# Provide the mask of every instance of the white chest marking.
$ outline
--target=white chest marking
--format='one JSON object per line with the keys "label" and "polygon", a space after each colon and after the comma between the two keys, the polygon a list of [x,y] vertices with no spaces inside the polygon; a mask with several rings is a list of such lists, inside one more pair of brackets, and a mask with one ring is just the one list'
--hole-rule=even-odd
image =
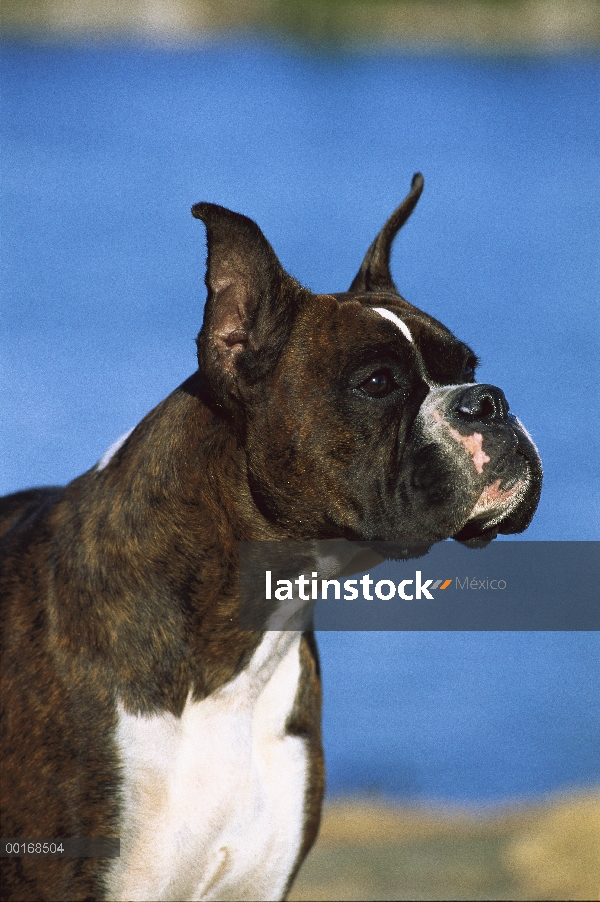
{"label": "white chest marking", "polygon": [[100,471],[104,469],[112,458],[122,446],[132,433],[135,427],[133,427],[117,439],[104,453],[96,466],[96,471]]}
{"label": "white chest marking", "polygon": [[384,308],[370,308],[372,309],[383,317],[387,319],[398,327],[407,340],[412,343],[413,341],[410,331],[404,322],[395,314]]}
{"label": "white chest marking", "polygon": [[120,858],[115,861],[108,878],[108,900],[280,899],[298,853],[302,835],[308,760],[305,739],[285,734],[286,722],[294,703],[300,675],[299,632],[267,632],[245,671],[204,701],[188,701],[180,719],[168,713],[148,717],[129,715],[120,707],[117,738],[121,754],[124,782]]}

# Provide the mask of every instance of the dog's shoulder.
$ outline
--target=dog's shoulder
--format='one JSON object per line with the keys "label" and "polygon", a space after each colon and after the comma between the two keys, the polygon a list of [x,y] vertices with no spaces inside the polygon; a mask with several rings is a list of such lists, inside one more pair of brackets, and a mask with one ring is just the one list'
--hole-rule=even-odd
{"label": "dog's shoulder", "polygon": [[29,489],[17,492],[0,498],[0,539],[6,535],[15,525],[24,523],[41,509],[57,500],[63,492],[63,488],[58,486],[49,486]]}

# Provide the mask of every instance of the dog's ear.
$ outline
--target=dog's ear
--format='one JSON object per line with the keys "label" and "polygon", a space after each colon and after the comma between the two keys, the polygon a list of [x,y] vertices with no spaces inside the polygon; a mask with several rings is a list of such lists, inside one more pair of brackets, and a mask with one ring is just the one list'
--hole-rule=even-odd
{"label": "dog's ear", "polygon": [[257,225],[251,219],[214,204],[200,203],[192,207],[193,216],[203,221],[207,231],[208,258],[205,282],[208,290],[203,325],[197,339],[198,359],[201,371],[218,400],[223,403],[227,396],[239,397],[243,383],[255,383],[274,366],[289,335],[295,312],[305,291],[282,267],[275,253]]}
{"label": "dog's ear", "polygon": [[401,204],[388,220],[368,250],[360,269],[350,287],[349,292],[366,292],[380,290],[385,290],[398,293],[390,272],[390,253],[394,237],[410,216],[423,190],[424,181],[421,173],[417,173],[413,176],[410,192]]}

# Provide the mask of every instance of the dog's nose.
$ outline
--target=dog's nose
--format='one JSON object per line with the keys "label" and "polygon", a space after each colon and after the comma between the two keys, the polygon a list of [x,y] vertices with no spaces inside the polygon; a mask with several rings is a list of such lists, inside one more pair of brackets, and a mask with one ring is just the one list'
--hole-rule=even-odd
{"label": "dog's nose", "polygon": [[497,423],[502,424],[506,423],[509,407],[504,394],[499,388],[489,385],[474,384],[469,386],[455,401],[453,405],[453,412],[463,419],[479,421],[488,424]]}

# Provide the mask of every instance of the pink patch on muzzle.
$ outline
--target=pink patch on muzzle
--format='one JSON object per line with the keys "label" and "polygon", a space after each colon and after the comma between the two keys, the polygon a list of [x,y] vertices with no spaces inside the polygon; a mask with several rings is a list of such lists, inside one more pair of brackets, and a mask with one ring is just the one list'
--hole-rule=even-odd
{"label": "pink patch on muzzle", "polygon": [[464,436],[445,422],[446,427],[453,438],[463,446],[472,459],[476,470],[478,474],[482,474],[484,465],[489,462],[491,458],[485,453],[482,446],[483,438],[482,434],[477,432]]}

